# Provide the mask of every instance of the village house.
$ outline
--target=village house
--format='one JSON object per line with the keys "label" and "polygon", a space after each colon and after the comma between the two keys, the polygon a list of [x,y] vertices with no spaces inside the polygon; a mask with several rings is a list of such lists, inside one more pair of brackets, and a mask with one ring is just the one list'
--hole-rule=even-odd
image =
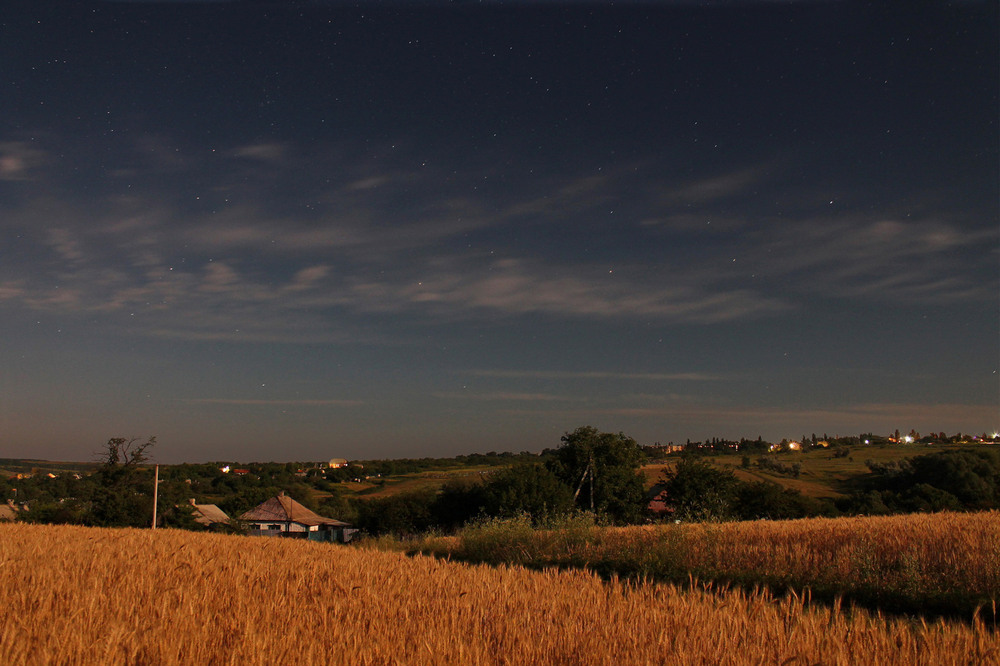
{"label": "village house", "polygon": [[228,515],[217,506],[213,504],[199,504],[193,498],[188,501],[192,509],[191,514],[195,522],[209,529],[221,529],[229,525],[230,519]]}
{"label": "village house", "polygon": [[663,484],[657,483],[646,492],[647,511],[656,517],[662,517],[673,513],[673,509],[667,505],[667,493],[666,488]]}
{"label": "village house", "polygon": [[320,516],[288,496],[282,491],[279,495],[267,500],[253,509],[241,515],[239,519],[247,524],[251,535],[264,536],[281,536],[305,538],[320,541],[335,541],[343,543],[348,542],[357,530],[352,528],[350,524],[331,518]]}
{"label": "village house", "polygon": [[13,521],[17,519],[18,514],[23,508],[8,499],[5,504],[0,504],[0,521]]}

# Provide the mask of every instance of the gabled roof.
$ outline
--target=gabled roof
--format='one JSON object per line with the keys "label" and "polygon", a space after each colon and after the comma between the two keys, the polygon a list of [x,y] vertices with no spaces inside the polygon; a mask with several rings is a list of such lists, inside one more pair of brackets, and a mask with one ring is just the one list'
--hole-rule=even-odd
{"label": "gabled roof", "polygon": [[194,498],[189,501],[192,508],[192,518],[198,523],[207,526],[220,523],[228,524],[230,520],[229,516],[217,506],[213,504],[196,504]]}
{"label": "gabled roof", "polygon": [[338,520],[321,516],[310,510],[282,492],[277,496],[267,500],[253,509],[239,516],[241,520],[263,522],[293,522],[309,526],[318,525],[339,526],[346,527],[350,524]]}
{"label": "gabled roof", "polygon": [[16,520],[19,508],[9,500],[8,500],[6,504],[0,504],[0,520]]}
{"label": "gabled roof", "polygon": [[666,499],[668,495],[666,488],[663,484],[657,483],[646,492],[647,509],[651,512],[656,514],[673,513],[673,509],[667,505]]}

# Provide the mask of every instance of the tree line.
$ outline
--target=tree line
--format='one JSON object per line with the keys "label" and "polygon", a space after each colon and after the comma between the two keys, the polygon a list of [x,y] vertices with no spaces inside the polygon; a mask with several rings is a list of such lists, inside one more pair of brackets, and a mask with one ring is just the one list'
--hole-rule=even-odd
{"label": "tree line", "polygon": [[[605,524],[633,524],[659,520],[711,520],[790,519],[803,517],[1000,508],[1000,451],[991,449],[961,450],[927,454],[895,463],[870,463],[855,492],[838,500],[813,498],[770,481],[743,481],[732,471],[713,466],[696,446],[674,455],[677,462],[663,476],[657,489],[667,511],[659,516],[650,513],[641,466],[658,453],[656,447],[642,447],[624,433],[606,433],[587,425],[562,435],[559,446],[536,454],[479,454],[452,459],[377,460],[324,471],[306,463],[254,463],[246,474],[226,473],[215,463],[164,466],[160,471],[158,525],[195,529],[187,498],[209,498],[233,518],[282,491],[318,513],[352,523],[369,534],[411,535],[430,530],[449,532],[480,518],[528,516],[535,524],[575,512],[590,512]],[[155,440],[113,438],[107,442],[102,461],[93,474],[62,474],[58,478],[0,479],[0,492],[31,507],[19,516],[27,521],[105,526],[150,526],[152,519],[153,472],[148,463]],[[347,496],[341,483],[361,477],[379,477],[474,464],[491,466],[491,474],[455,476],[437,488],[366,499]],[[802,469],[798,462],[790,465],[760,456],[756,466],[774,473],[797,477]],[[750,457],[744,455],[742,467],[750,467]]]}

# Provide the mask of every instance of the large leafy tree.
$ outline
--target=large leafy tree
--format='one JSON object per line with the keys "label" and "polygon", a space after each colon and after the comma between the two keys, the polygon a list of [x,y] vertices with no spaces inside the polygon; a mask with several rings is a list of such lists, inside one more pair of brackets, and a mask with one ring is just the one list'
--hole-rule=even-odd
{"label": "large leafy tree", "polygon": [[741,484],[731,471],[717,469],[700,458],[689,456],[681,459],[673,469],[666,472],[661,482],[665,488],[667,505],[672,507],[677,517],[686,520],[699,521],[732,519],[735,513],[735,506]]}
{"label": "large leafy tree", "polygon": [[574,505],[571,489],[542,464],[520,463],[491,475],[486,482],[470,482],[460,479],[452,480],[443,486],[432,507],[435,523],[443,529],[455,529],[473,519],[484,517],[516,517],[527,514],[536,525],[550,518],[571,512]]}
{"label": "large leafy tree", "polygon": [[926,484],[954,496],[965,508],[975,510],[990,509],[1000,507],[1000,452],[993,450],[978,450],[976,451],[949,451],[921,456],[912,459],[912,472],[906,480],[910,485]]}
{"label": "large leafy tree", "polygon": [[436,496],[433,490],[420,490],[357,502],[357,526],[372,535],[391,534],[402,537],[411,536],[429,530],[434,524],[432,509]]}
{"label": "large leafy tree", "polygon": [[561,445],[547,464],[550,471],[561,481],[573,490],[577,508],[590,510],[619,524],[642,521],[644,514],[644,483],[639,471],[643,460],[643,453],[636,441],[622,433],[604,433],[591,426],[584,426],[563,435]]}
{"label": "large leafy tree", "polygon": [[536,522],[552,517],[570,512],[573,507],[572,491],[549,470],[539,464],[519,464],[497,474],[485,485],[486,512],[490,515],[509,517],[527,514]]}
{"label": "large leafy tree", "polygon": [[[988,449],[945,451],[918,456],[893,467],[886,465],[869,465],[874,473],[867,483],[869,491],[879,494],[890,511],[935,511],[949,509],[980,510],[1000,508],[1000,452]],[[858,496],[849,508],[856,512],[866,512],[860,502],[862,496]]]}

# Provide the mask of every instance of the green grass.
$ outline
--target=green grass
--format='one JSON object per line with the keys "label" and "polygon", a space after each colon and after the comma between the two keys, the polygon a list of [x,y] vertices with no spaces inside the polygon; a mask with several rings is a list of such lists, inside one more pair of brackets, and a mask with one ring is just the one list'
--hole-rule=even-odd
{"label": "green grass", "polygon": [[[751,466],[748,470],[741,468],[743,453],[707,455],[707,460],[720,468],[733,470],[740,479],[751,481],[772,481],[784,487],[801,491],[804,495],[817,498],[836,498],[845,496],[858,489],[860,479],[870,473],[865,461],[871,460],[882,463],[896,461],[937,452],[953,450],[970,450],[981,447],[995,447],[995,444],[972,444],[924,445],[913,444],[909,445],[880,445],[851,447],[848,457],[834,458],[832,449],[819,449],[802,452],[786,452],[774,454],[750,453]],[[773,456],[777,461],[786,464],[801,463],[801,472],[798,479],[757,468],[756,460],[763,455]],[[648,488],[659,480],[665,469],[673,465],[669,458],[666,463],[650,464],[643,469]]]}
{"label": "green grass", "polygon": [[359,482],[346,482],[339,485],[345,498],[371,499],[386,497],[404,493],[432,490],[437,491],[447,482],[458,479],[479,480],[482,472],[491,472],[501,468],[485,466],[468,466],[470,467],[449,468],[366,479]]}
{"label": "green grass", "polygon": [[7,477],[15,476],[19,473],[42,474],[52,473],[57,474],[71,473],[88,474],[92,473],[99,467],[99,463],[63,462],[27,459],[0,459],[0,476]]}

